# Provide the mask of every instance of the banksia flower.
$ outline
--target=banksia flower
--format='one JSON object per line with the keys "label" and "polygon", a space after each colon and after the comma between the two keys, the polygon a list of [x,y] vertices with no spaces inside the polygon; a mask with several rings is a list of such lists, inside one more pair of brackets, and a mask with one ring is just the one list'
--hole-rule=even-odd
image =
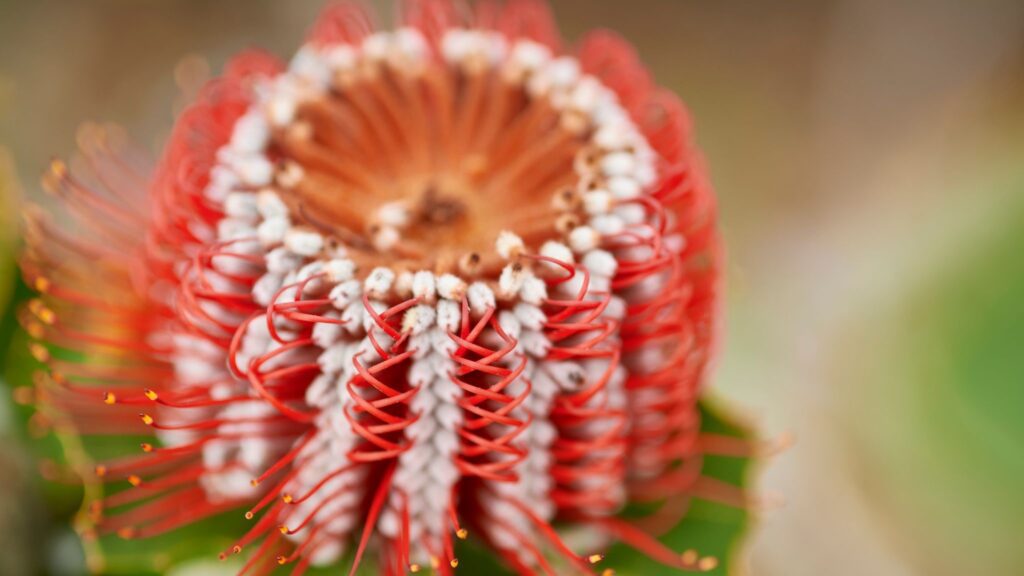
{"label": "banksia flower", "polygon": [[[244,573],[263,573],[287,563],[295,572],[348,559],[352,572],[371,553],[384,575],[431,570],[445,575],[457,568],[456,541],[469,537],[484,543],[520,574],[592,573],[606,543],[619,539],[680,570],[710,570],[715,558],[668,550],[655,539],[659,527],[695,493],[735,500],[736,493],[701,480],[701,455],[709,449],[734,450],[726,441],[700,437],[697,401],[715,341],[721,260],[715,224],[715,204],[680,100],[655,85],[629,45],[607,31],[590,34],[575,50],[564,47],[543,3],[525,0],[468,7],[443,0],[405,2],[394,31],[377,31],[366,12],[352,3],[328,8],[289,64],[259,52],[236,57],[181,116],[157,165],[151,169],[110,130],[85,130],[79,167],[55,162],[43,183],[62,203],[54,215],[29,211],[23,273],[40,295],[25,311],[34,355],[48,367],[36,384],[48,407],[69,416],[82,434],[149,435],[140,452],[98,464],[95,473],[108,483],[132,485],[93,504],[94,532],[142,539],[233,510],[252,524],[223,555],[246,555]],[[616,513],[635,500],[664,503],[648,521],[621,520]]]}

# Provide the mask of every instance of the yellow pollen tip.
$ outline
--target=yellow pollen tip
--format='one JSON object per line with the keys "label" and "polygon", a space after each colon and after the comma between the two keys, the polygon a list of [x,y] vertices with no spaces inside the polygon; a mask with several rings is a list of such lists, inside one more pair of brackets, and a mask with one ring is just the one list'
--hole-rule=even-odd
{"label": "yellow pollen tip", "polygon": [[284,555],[279,555],[276,559],[276,560],[279,565],[283,565],[287,563],[287,557],[283,556]]}
{"label": "yellow pollen tip", "polygon": [[282,496],[282,500],[286,503],[291,503],[293,502],[293,498],[291,494],[285,494]]}
{"label": "yellow pollen tip", "polygon": [[107,471],[107,467],[103,465],[97,465],[94,470],[96,475],[100,477],[102,477],[106,475]]}
{"label": "yellow pollen tip", "polygon": [[154,448],[152,444],[148,443],[143,443],[142,442],[141,447],[143,451],[148,453],[153,451]]}
{"label": "yellow pollen tip", "polygon": [[50,281],[44,277],[38,277],[33,284],[36,291],[43,293],[47,293],[51,285]]}
{"label": "yellow pollen tip", "polygon": [[698,563],[698,568],[702,571],[709,571],[714,570],[718,566],[718,562],[717,558],[709,556],[701,559]]}
{"label": "yellow pollen tip", "polygon": [[26,326],[26,330],[30,337],[34,339],[43,339],[45,335],[45,330],[42,325],[36,322],[31,322]]}
{"label": "yellow pollen tip", "polygon": [[410,572],[414,573],[418,573],[421,569],[419,565],[414,563],[409,566],[410,570]]}
{"label": "yellow pollen tip", "polygon": [[593,554],[589,556],[588,556],[587,560],[592,564],[596,564],[604,559],[604,555],[600,554]]}
{"label": "yellow pollen tip", "polygon": [[110,405],[114,405],[117,401],[116,394],[107,391],[104,395],[104,403]]}
{"label": "yellow pollen tip", "polygon": [[253,512],[251,511],[247,511],[244,515],[245,519],[250,520],[252,520],[254,516]]}
{"label": "yellow pollen tip", "polygon": [[65,162],[59,159],[56,159],[51,162],[50,167],[51,172],[57,177],[62,178],[66,176],[68,172],[67,166]]}
{"label": "yellow pollen tip", "polygon": [[608,568],[610,569],[606,569],[602,572],[602,576],[614,576],[615,573],[613,569]]}
{"label": "yellow pollen tip", "polygon": [[139,476],[135,475],[130,475],[127,480],[133,486],[139,486],[142,482],[141,478]]}
{"label": "yellow pollen tip", "polygon": [[43,307],[38,310],[36,314],[40,321],[48,325],[53,325],[56,321],[56,314],[51,310],[47,308]]}
{"label": "yellow pollen tip", "polygon": [[289,528],[285,525],[281,525],[277,528],[281,533],[282,534],[286,534],[289,532]]}
{"label": "yellow pollen tip", "polygon": [[243,548],[239,545],[234,545],[232,548],[232,552],[233,554],[237,554],[241,553],[242,549]]}
{"label": "yellow pollen tip", "polygon": [[151,401],[155,401],[159,398],[158,397],[157,393],[150,389],[146,389],[144,392],[144,396]]}
{"label": "yellow pollen tip", "polygon": [[440,560],[437,556],[432,556],[430,559],[431,566],[435,569],[436,569],[441,566],[440,565]]}
{"label": "yellow pollen tip", "polygon": [[695,551],[697,550],[689,549],[682,553],[680,557],[684,565],[690,566],[696,564],[699,559],[699,554]]}
{"label": "yellow pollen tip", "polygon": [[457,558],[453,558],[449,563],[452,568],[457,568],[459,564],[459,560]]}
{"label": "yellow pollen tip", "polygon": [[142,421],[145,425],[150,426],[154,423],[154,419],[149,415],[144,413],[139,415]]}
{"label": "yellow pollen tip", "polygon": [[460,528],[460,529],[456,531],[456,535],[458,539],[465,540],[468,536],[468,531],[465,529]]}
{"label": "yellow pollen tip", "polygon": [[252,487],[256,487],[259,486],[260,483],[258,479],[253,479],[249,482]]}
{"label": "yellow pollen tip", "polygon": [[39,362],[46,362],[49,360],[50,356],[49,350],[44,346],[38,343],[32,343],[29,347],[30,354]]}

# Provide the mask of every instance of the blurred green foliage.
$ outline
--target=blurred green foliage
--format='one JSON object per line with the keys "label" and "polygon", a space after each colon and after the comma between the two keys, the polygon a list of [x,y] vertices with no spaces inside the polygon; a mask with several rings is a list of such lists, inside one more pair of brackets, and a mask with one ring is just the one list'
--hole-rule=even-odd
{"label": "blurred green foliage", "polygon": [[[1024,533],[1024,457],[1024,349],[1024,256],[1024,203],[1018,193],[975,239],[947,259],[937,271],[926,276],[897,301],[896,307],[872,311],[865,317],[896,328],[878,333],[869,350],[850,350],[851,356],[869,360],[850,375],[862,389],[847,394],[854,401],[847,413],[848,425],[857,438],[850,456],[864,468],[863,480],[887,518],[899,547],[919,556],[921,565],[931,573],[1024,574],[1024,564],[1019,547],[1006,545]],[[1011,181],[995,183],[1006,190],[1024,190],[1024,175],[1015,170]],[[940,556],[931,552],[938,549],[963,551]]]}

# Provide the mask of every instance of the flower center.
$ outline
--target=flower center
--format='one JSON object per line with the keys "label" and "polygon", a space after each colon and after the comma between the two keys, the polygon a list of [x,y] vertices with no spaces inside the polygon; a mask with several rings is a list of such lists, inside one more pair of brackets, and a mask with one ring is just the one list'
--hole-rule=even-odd
{"label": "flower center", "polygon": [[[546,47],[526,40],[510,43],[498,33],[449,29],[435,54],[420,33],[405,29],[368,36],[360,46],[305,47],[293,60],[290,70],[262,87],[262,98],[237,124],[231,147],[222,154],[226,167],[257,192],[235,203],[254,205],[260,217],[257,234],[267,248],[281,243],[300,256],[327,261],[340,255],[352,261],[361,276],[383,266],[398,274],[426,270],[436,274],[454,274],[466,281],[497,280],[512,255],[525,251],[536,253],[549,241],[564,242],[581,254],[593,249],[597,237],[613,235],[649,216],[636,200],[655,178],[654,155],[615,96],[596,79],[582,74],[574,58],[553,56]],[[496,242],[505,230],[516,239],[495,251]],[[239,225],[239,237],[248,229]]]}

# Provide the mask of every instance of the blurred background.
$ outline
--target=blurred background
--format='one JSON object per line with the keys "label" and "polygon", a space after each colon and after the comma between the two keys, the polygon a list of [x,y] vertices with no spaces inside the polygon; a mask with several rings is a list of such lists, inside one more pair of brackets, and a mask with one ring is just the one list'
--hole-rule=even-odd
{"label": "blurred background", "polygon": [[[760,468],[751,489],[786,501],[781,508],[757,514],[735,573],[771,576],[957,574],[1024,575],[1024,256],[1024,4],[1016,0],[955,1],[809,0],[752,3],[733,0],[553,0],[554,9],[567,39],[596,27],[612,27],[633,41],[659,81],[681,94],[689,105],[718,190],[729,255],[728,339],[714,385],[716,392],[766,438],[792,431],[797,445]],[[285,57],[293,50],[322,5],[320,0],[0,0],[0,306],[10,306],[18,197],[38,193],[37,177],[52,157],[72,152],[77,125],[90,119],[117,122],[156,151],[196,74],[255,44]],[[0,407],[0,574],[79,574],[83,569],[75,536],[61,523],[71,506],[38,480],[32,439],[5,392]],[[7,359],[4,372],[9,380],[21,373]],[[10,344],[9,320],[0,345]]]}

